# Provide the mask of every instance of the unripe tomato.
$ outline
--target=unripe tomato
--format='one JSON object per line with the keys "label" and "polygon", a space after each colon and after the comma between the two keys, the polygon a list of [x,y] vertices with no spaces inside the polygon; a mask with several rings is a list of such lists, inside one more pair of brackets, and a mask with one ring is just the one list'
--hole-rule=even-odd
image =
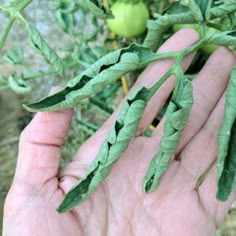
{"label": "unripe tomato", "polygon": [[130,38],[135,37],[141,34],[145,31],[148,18],[149,18],[149,12],[147,7],[142,1],[136,2],[137,3],[131,1],[129,2],[121,1],[117,1],[112,5],[111,10],[115,18],[113,19],[108,19],[107,22],[109,29],[116,34],[125,37]]}
{"label": "unripe tomato", "polygon": [[[199,32],[200,30],[200,28],[198,24],[177,24],[173,25],[173,29],[175,33],[176,32],[183,28],[190,28],[194,29]],[[202,47],[201,46],[201,50],[206,54],[209,55],[213,53],[218,47],[219,46],[211,44],[207,44]],[[220,32],[217,29],[209,27],[207,27],[206,30],[208,32],[214,33],[215,32]]]}

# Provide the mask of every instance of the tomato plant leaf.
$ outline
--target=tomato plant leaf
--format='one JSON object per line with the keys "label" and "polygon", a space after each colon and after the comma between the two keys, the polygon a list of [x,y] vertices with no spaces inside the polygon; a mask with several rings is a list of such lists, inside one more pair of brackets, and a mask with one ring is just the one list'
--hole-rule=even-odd
{"label": "tomato plant leaf", "polygon": [[121,155],[127,148],[131,139],[137,131],[139,123],[148,102],[151,98],[165,81],[171,76],[173,70],[172,67],[150,88],[141,87],[134,92],[129,95],[123,105],[115,122],[106,139],[101,146],[98,154],[88,169],[86,174],[67,194],[64,198],[63,201],[57,210],[60,212],[64,212],[71,209],[77,205],[82,203],[97,187],[108,175],[114,163],[118,160]]}
{"label": "tomato plant leaf", "polygon": [[158,153],[153,159],[151,163],[143,184],[143,188],[144,192],[149,192],[154,191],[159,183],[162,176],[167,169],[172,155],[173,155],[174,151],[178,144],[181,133],[188,121],[190,111],[193,103],[192,90],[193,90],[191,82],[183,77],[181,80],[184,80],[184,87],[177,90],[176,99],[172,99],[169,104],[166,111],[166,120],[164,128],[164,135],[161,141]]}
{"label": "tomato plant leaf", "polygon": [[69,13],[66,12],[66,13],[61,10],[57,10],[56,13],[56,18],[58,23],[63,30],[67,33],[71,33],[73,31],[74,23],[74,18],[73,14]]}
{"label": "tomato plant leaf", "polygon": [[139,45],[135,44],[131,44],[129,47],[113,51],[98,60],[83,72],[70,81],[68,83],[64,88],[54,94],[47,97],[36,103],[25,105],[24,106],[27,110],[32,111],[48,111],[67,108],[73,107],[84,99],[92,96],[103,90],[107,85],[112,83],[130,71],[140,68],[144,67],[152,58],[156,58],[157,54],[155,54],[149,49]]}
{"label": "tomato plant leaf", "polygon": [[[186,6],[180,7],[181,5],[178,3],[174,3],[171,7],[167,12],[165,15],[157,15],[157,19],[153,20],[149,20],[147,24],[148,31],[144,41],[143,45],[153,50],[153,51],[157,50],[160,45],[162,41],[161,41],[165,32],[173,25],[176,24],[189,24],[198,23],[196,19],[197,16],[193,12],[188,10],[189,11],[185,10],[188,9]],[[208,15],[209,15],[208,20],[211,20],[217,18],[226,16],[232,12],[236,12],[236,1],[234,0],[228,0],[223,4],[219,6],[214,7],[209,10]]]}
{"label": "tomato plant leaf", "polygon": [[186,12],[187,13],[172,14],[158,15],[156,20],[148,20],[147,26],[148,30],[146,37],[144,41],[143,45],[149,48],[154,51],[159,47],[164,34],[172,25],[180,23],[196,23],[196,22],[190,11]]}
{"label": "tomato plant leaf", "polygon": [[196,4],[200,7],[199,8],[201,11],[202,16],[205,16],[207,9],[209,6],[210,5],[211,5],[212,0],[204,1],[206,0],[195,0]]}
{"label": "tomato plant leaf", "polygon": [[[203,10],[200,8],[201,4],[200,2],[202,1],[202,0],[198,0],[198,4],[193,0],[187,0],[189,1],[183,0],[181,0],[181,4],[189,8],[192,13],[192,14],[196,21],[197,22],[199,23],[203,21],[203,15],[201,10]],[[203,0],[206,4],[207,6],[207,1],[205,1]]]}
{"label": "tomato plant leaf", "polygon": [[26,94],[30,93],[32,89],[31,88],[23,79],[19,79],[17,80],[11,75],[8,79],[8,84],[9,86],[15,93],[20,94]]}
{"label": "tomato plant leaf", "polygon": [[234,0],[226,0],[228,1],[223,1],[223,3],[221,5],[213,7],[210,12],[210,17],[211,19],[215,18],[222,17],[229,15],[231,12],[235,12],[236,10],[236,1]]}
{"label": "tomato plant leaf", "polygon": [[169,0],[157,0],[159,1],[155,1],[155,6],[157,13],[162,14],[168,9],[170,8],[170,6],[174,3],[169,1]]}
{"label": "tomato plant leaf", "polygon": [[22,64],[20,65],[24,64],[23,55],[23,49],[20,47],[19,47],[14,50],[8,50],[6,54],[4,55],[4,59],[8,61],[13,64]]}
{"label": "tomato plant leaf", "polygon": [[231,77],[226,93],[225,98],[226,96],[225,109],[224,120],[220,129],[218,133],[218,148],[217,163],[218,187],[217,198],[222,201],[227,200],[229,196],[232,191],[236,172],[236,92],[235,94],[236,88],[236,65],[233,69]]}
{"label": "tomato plant leaf", "polygon": [[236,45],[236,36],[228,35],[233,31],[226,31],[222,32],[213,32],[215,33],[208,32],[205,36],[207,42],[212,44],[223,45]]}
{"label": "tomato plant leaf", "polygon": [[167,9],[166,13],[169,14],[176,14],[185,13],[189,12],[189,8],[188,8],[185,6],[181,4],[178,3],[180,2],[173,2],[171,6]]}
{"label": "tomato plant leaf", "polygon": [[53,68],[59,75],[63,75],[64,69],[63,62],[59,56],[57,54],[47,43],[42,37],[36,28],[27,23],[26,25],[26,29],[29,35],[31,41],[33,45],[41,54],[45,59]]}
{"label": "tomato plant leaf", "polygon": [[85,0],[86,4],[86,5],[89,9],[93,15],[94,15],[98,18],[104,19],[109,18],[113,18],[113,16],[110,10],[111,9],[109,9],[104,5],[102,0]]}
{"label": "tomato plant leaf", "polygon": [[63,212],[67,211],[71,209],[77,205],[82,203],[96,188],[108,175],[113,165],[118,159],[128,146],[130,139],[134,136],[136,132],[141,118],[149,98],[148,94],[149,90],[144,87],[139,89],[129,96],[123,105],[118,117],[109,134],[107,138],[100,148],[99,152],[96,158],[91,165],[87,171],[86,175],[67,193],[62,202],[58,208],[58,212]]}

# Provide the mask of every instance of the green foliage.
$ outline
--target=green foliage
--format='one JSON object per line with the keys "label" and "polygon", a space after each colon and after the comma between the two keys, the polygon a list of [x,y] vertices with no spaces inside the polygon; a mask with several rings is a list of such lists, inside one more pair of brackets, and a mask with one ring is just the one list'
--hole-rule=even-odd
{"label": "green foliage", "polygon": [[57,9],[56,14],[56,18],[58,22],[58,23],[63,30],[67,33],[71,33],[73,32],[73,28],[75,23],[74,16],[72,12],[73,8],[71,10],[71,6],[69,2],[67,1],[63,1],[65,2],[61,2],[60,6]]}
{"label": "green foliage", "polygon": [[172,69],[170,69],[154,86],[149,89],[144,87],[140,88],[133,93],[128,96],[125,102],[122,107],[118,117],[115,122],[106,139],[101,146],[98,154],[89,168],[86,174],[66,195],[63,201],[59,207],[57,212],[65,212],[71,209],[77,205],[82,203],[97,187],[108,175],[113,165],[118,159],[128,146],[131,139],[137,131],[139,123],[145,108],[147,104],[150,99],[164,82],[167,80],[172,73]]}
{"label": "green foliage", "polygon": [[148,90],[145,88],[141,88],[134,93],[129,96],[126,101],[123,105],[119,115],[109,134],[107,138],[102,145],[96,158],[91,165],[88,170],[86,174],[70,191],[65,197],[58,209],[59,212],[63,212],[67,211],[71,209],[75,206],[83,202],[108,175],[110,171],[113,164],[117,161],[121,154],[125,151],[128,146],[130,139],[133,137],[137,130],[139,122],[146,106],[148,98],[147,94]]}
{"label": "green foliage", "polygon": [[[201,9],[197,6],[193,0],[190,0],[187,5],[186,3],[182,5],[178,3],[172,5],[167,13],[163,15],[156,15],[157,19],[153,20],[149,20],[148,25],[147,23],[148,31],[144,43],[144,45],[152,49],[152,50],[156,50],[160,45],[162,41],[163,36],[172,25],[177,24],[189,24],[198,23],[203,20],[202,15]],[[208,16],[207,20],[209,21],[215,19],[219,17],[225,17],[234,11],[234,18],[235,16],[236,6],[236,2],[233,0],[227,0],[229,1],[224,1],[224,3],[216,7],[209,8],[207,12]],[[187,2],[183,0],[181,3]]]}
{"label": "green foliage", "polygon": [[18,94],[27,94],[31,92],[31,87],[21,78],[17,80],[12,76],[10,76],[8,80],[8,84],[11,89]]}
{"label": "green foliage", "polygon": [[144,41],[144,45],[150,48],[154,51],[159,47],[162,41],[163,36],[172,25],[178,23],[194,23],[195,21],[194,17],[192,16],[191,12],[183,12],[185,13],[169,14],[161,15],[157,15],[155,20],[149,20],[147,24],[148,31],[146,37]]}
{"label": "green foliage", "polygon": [[18,47],[17,49],[13,50],[6,51],[8,52],[4,55],[4,59],[8,61],[13,64],[24,64],[23,61],[23,52],[22,48]]}
{"label": "green foliage", "polygon": [[39,52],[40,52],[45,59],[54,69],[58,74],[62,76],[64,71],[64,68],[63,63],[59,56],[57,54],[46,42],[41,36],[37,30],[29,24],[27,22],[26,27],[26,29],[29,35],[31,41],[33,45],[37,50]]}
{"label": "green foliage", "polygon": [[162,176],[165,172],[169,166],[170,160],[178,144],[181,133],[188,121],[189,114],[193,103],[192,90],[193,90],[191,82],[185,78],[183,74],[180,72],[181,78],[177,78],[183,83],[182,88],[178,90],[176,94],[176,98],[172,98],[167,108],[166,113],[166,120],[164,130],[164,135],[161,141],[158,153],[153,159],[151,163],[147,174],[145,178],[143,188],[145,192],[150,192],[155,190],[160,181]]}
{"label": "green foliage", "polygon": [[153,60],[157,60],[157,55],[147,48],[135,44],[131,44],[128,48],[120,49],[111,52],[98,60],[83,72],[77,76],[72,80],[70,80],[66,86],[55,94],[51,95],[36,103],[31,104],[23,106],[30,111],[50,111],[65,108],[73,107],[84,99],[88,97],[92,96],[101,91],[109,84],[120,78],[128,72],[143,67],[148,63]]}
{"label": "green foliage", "polygon": [[85,4],[86,4],[88,8],[91,12],[95,16],[102,19],[111,18],[113,18],[113,16],[110,10],[103,4],[102,0],[85,0]]}

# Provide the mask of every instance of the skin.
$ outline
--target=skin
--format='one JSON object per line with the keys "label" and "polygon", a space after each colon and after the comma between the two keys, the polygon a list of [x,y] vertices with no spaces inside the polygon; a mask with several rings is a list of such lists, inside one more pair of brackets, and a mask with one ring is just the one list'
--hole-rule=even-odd
{"label": "skin", "polygon": [[[174,32],[176,32],[181,29],[184,28],[192,28],[197,31],[200,32],[200,26],[197,24],[175,24],[173,27]],[[205,45],[200,49],[207,55],[211,55],[218,47],[217,45],[211,44],[207,44]],[[209,33],[220,32],[214,28],[208,27],[206,29],[207,34],[208,33]]]}
{"label": "skin", "polygon": [[[100,145],[105,138],[120,108],[115,112],[97,133],[93,136],[79,149],[72,162],[64,169],[58,172],[60,157],[60,147],[69,128],[72,116],[72,110],[66,110],[47,113],[38,113],[22,133],[19,145],[19,153],[15,177],[5,202],[3,236],[16,235],[69,235],[146,235],[185,236],[214,235],[217,228],[230,208],[232,202],[235,198],[235,191],[231,196],[229,200],[225,202],[216,201],[216,172],[214,163],[217,151],[217,132],[223,119],[224,103],[224,94],[230,75],[233,66],[236,61],[235,57],[228,49],[220,47],[209,59],[204,67],[193,82],[195,102],[191,112],[189,122],[182,134],[180,142],[169,168],[162,178],[161,183],[155,192],[145,194],[142,190],[142,181],[152,158],[157,151],[163,132],[164,118],[154,131],[152,137],[142,137],[142,133],[163,105],[174,87],[174,78],[170,78],[160,89],[149,103],[141,122],[137,136],[133,138],[128,148],[113,168],[109,176],[85,202],[70,212],[59,215],[55,210],[62,200],[64,195],[83,174],[88,166],[95,157]],[[158,52],[178,51],[190,46],[198,40],[198,35],[193,29],[183,29],[177,33],[160,48]],[[137,81],[132,90],[142,85],[151,86],[172,64],[174,60],[164,60],[150,64]],[[198,179],[212,165],[210,171],[199,187]],[[193,54],[184,59],[183,67],[185,71],[191,61]]]}

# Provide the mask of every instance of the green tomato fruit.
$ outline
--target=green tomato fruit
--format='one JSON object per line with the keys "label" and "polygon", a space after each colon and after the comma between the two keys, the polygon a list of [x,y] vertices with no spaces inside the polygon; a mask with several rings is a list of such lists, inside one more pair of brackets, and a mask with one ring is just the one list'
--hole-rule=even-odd
{"label": "green tomato fruit", "polygon": [[114,33],[120,36],[131,38],[135,37],[141,34],[145,31],[146,27],[147,21],[149,18],[149,12],[147,7],[142,1],[135,3],[129,2],[117,1],[112,5],[111,10],[115,18],[113,19],[108,19],[107,22],[109,29]]}
{"label": "green tomato fruit", "polygon": [[[190,28],[194,29],[199,32],[200,30],[200,28],[198,24],[177,24],[173,25],[173,29],[175,33],[176,32],[180,30],[181,29],[186,28]],[[207,44],[202,47],[201,48],[202,51],[207,55],[209,55],[213,53],[218,47],[219,46],[211,44]],[[208,32],[220,32],[217,29],[209,27],[207,27],[206,30]]]}

